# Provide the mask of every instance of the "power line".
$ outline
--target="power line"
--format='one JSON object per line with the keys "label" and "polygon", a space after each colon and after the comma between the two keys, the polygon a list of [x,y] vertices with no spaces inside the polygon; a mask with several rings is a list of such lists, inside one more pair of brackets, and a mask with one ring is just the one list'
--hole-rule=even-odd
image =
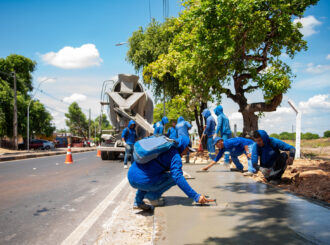
{"label": "power line", "polygon": [[43,106],[49,109],[60,113],[65,114],[64,112],[58,110],[53,108],[46,105]]}
{"label": "power line", "polygon": [[[70,103],[68,103],[64,101],[63,100],[56,97],[55,96],[48,93],[40,89],[35,89],[37,90],[41,93],[51,98],[64,104],[70,106]],[[87,112],[90,110],[82,107],[81,108],[81,109]]]}

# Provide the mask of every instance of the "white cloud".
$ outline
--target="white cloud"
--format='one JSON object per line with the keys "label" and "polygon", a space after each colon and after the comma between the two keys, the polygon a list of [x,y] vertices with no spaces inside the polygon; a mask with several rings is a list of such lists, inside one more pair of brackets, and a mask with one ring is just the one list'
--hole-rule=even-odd
{"label": "white cloud", "polygon": [[298,19],[295,19],[293,22],[294,24],[301,23],[303,27],[301,29],[301,33],[306,37],[310,36],[318,32],[314,28],[322,24],[322,22],[318,21],[314,16],[310,15],[309,16]]}
{"label": "white cloud", "polygon": [[41,83],[39,82],[52,83],[56,81],[56,80],[55,78],[44,76],[40,76],[42,77],[37,77],[36,81],[37,79],[37,82]]}
{"label": "white cloud", "polygon": [[71,96],[63,98],[63,101],[67,103],[78,102],[84,101],[88,98],[85,95],[77,93],[73,93]]}
{"label": "white cloud", "polygon": [[325,72],[330,70],[330,65],[314,65],[313,63],[309,63],[307,66],[306,70],[307,72],[317,74]]}
{"label": "white cloud", "polygon": [[329,72],[316,76],[314,76],[310,78],[303,79],[293,83],[293,89],[298,89],[311,91],[312,90],[317,91],[321,89],[324,91],[325,90],[329,90],[330,88],[330,76]]}
{"label": "white cloud", "polygon": [[330,60],[330,55],[329,53],[326,57],[327,60]]}
{"label": "white cloud", "polygon": [[310,98],[305,102],[303,101],[299,103],[299,107],[304,113],[308,113],[320,112],[320,110],[326,110],[330,112],[330,97],[329,99],[330,94],[318,94],[320,95],[316,95]]}
{"label": "white cloud", "polygon": [[243,118],[241,113],[239,112],[235,112],[229,115],[229,120],[233,120],[234,121],[238,120],[242,120]]}
{"label": "white cloud", "polygon": [[278,107],[275,112],[272,112],[273,115],[278,115],[289,114],[293,114],[294,112],[292,108],[290,107]]}
{"label": "white cloud", "polygon": [[42,60],[46,63],[60,68],[67,69],[76,69],[89,67],[94,66],[99,66],[103,60],[100,57],[99,52],[94,44],[85,44],[80,47],[73,47],[67,46],[61,49],[57,52],[51,52],[41,55]]}

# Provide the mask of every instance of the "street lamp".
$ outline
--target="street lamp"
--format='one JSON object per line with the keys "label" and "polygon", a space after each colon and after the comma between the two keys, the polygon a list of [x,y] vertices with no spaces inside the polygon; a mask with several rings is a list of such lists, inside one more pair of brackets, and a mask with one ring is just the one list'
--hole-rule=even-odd
{"label": "street lamp", "polygon": [[300,152],[301,134],[301,117],[302,113],[301,112],[292,100],[289,99],[288,102],[289,104],[296,113],[296,149],[295,158],[298,159],[300,158]]}
{"label": "street lamp", "polygon": [[116,46],[121,46],[125,44],[128,44],[127,40],[126,42],[121,42],[114,45]]}
{"label": "street lamp", "polygon": [[35,92],[31,98],[28,104],[27,111],[27,151],[29,151],[29,111],[31,103],[33,100],[36,94],[42,83],[43,83],[50,79],[57,79],[55,78],[47,78],[43,80],[39,83],[39,84],[35,91]]}

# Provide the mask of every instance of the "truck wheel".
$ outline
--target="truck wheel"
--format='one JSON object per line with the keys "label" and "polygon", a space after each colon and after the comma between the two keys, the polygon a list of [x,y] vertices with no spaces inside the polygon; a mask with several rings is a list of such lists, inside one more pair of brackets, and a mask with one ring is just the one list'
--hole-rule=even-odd
{"label": "truck wheel", "polygon": [[108,152],[109,160],[115,160],[116,158],[115,152]]}
{"label": "truck wheel", "polygon": [[109,160],[108,152],[104,151],[101,151],[101,159],[104,160]]}

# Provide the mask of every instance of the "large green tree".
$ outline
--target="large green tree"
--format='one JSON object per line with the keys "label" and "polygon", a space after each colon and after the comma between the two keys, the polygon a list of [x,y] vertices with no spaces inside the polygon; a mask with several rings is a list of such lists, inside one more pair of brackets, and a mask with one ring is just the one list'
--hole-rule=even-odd
{"label": "large green tree", "polygon": [[69,128],[71,133],[76,136],[88,137],[88,121],[86,118],[86,116],[82,111],[77,102],[73,102],[69,107],[68,109],[68,113],[65,114],[66,120],[65,119],[66,124]]}
{"label": "large green tree", "polygon": [[[144,83],[153,89],[154,96],[158,101],[163,98],[163,94],[164,90],[167,103],[166,110],[166,114],[171,116],[172,112],[176,111],[176,116],[182,115],[187,119],[194,117],[197,123],[200,133],[202,132],[203,122],[201,115],[201,111],[206,108],[208,100],[212,100],[208,87],[207,90],[202,82],[194,85],[185,86],[179,83],[179,79],[177,77],[175,65],[171,67],[167,65],[166,69],[158,69],[152,66],[159,60],[170,52],[170,46],[174,39],[182,30],[182,24],[178,18],[172,18],[167,20],[162,24],[153,20],[145,29],[141,28],[133,33],[129,40],[129,49],[127,55],[127,60],[133,65],[137,72],[142,71]],[[155,120],[158,120],[158,116],[164,115],[160,104],[155,107],[154,116]],[[160,62],[156,63],[161,66]]]}
{"label": "large green tree", "polygon": [[[282,101],[283,94],[290,88],[293,75],[288,65],[281,60],[281,55],[284,51],[292,59],[299,51],[307,49],[307,44],[300,31],[301,24],[294,24],[293,19],[302,17],[306,8],[317,3],[317,0],[239,0],[184,0],[185,10],[171,22],[176,26],[172,29],[178,30],[173,37],[166,52],[160,53],[156,60],[144,67],[144,76],[166,82],[163,77],[169,74],[179,82],[179,91],[183,91],[182,96],[192,99],[197,109],[198,101],[200,109],[204,107],[206,102],[215,98],[219,103],[223,94],[238,104],[244,123],[243,136],[258,128],[258,118],[261,113],[275,111]],[[247,96],[256,91],[260,91],[264,99]]]}
{"label": "large green tree", "polygon": [[[13,95],[14,97],[13,88],[13,78],[10,74],[14,71],[16,72],[17,82],[17,96],[18,134],[26,138],[27,122],[27,105],[31,99],[30,94],[33,90],[32,81],[32,74],[36,67],[36,63],[30,59],[20,55],[13,54],[5,58],[0,58],[0,137],[6,136],[11,137],[13,134]],[[51,135],[55,129],[51,122],[52,120],[52,116],[39,101],[32,101],[30,108],[30,132],[34,131],[38,134]]]}

